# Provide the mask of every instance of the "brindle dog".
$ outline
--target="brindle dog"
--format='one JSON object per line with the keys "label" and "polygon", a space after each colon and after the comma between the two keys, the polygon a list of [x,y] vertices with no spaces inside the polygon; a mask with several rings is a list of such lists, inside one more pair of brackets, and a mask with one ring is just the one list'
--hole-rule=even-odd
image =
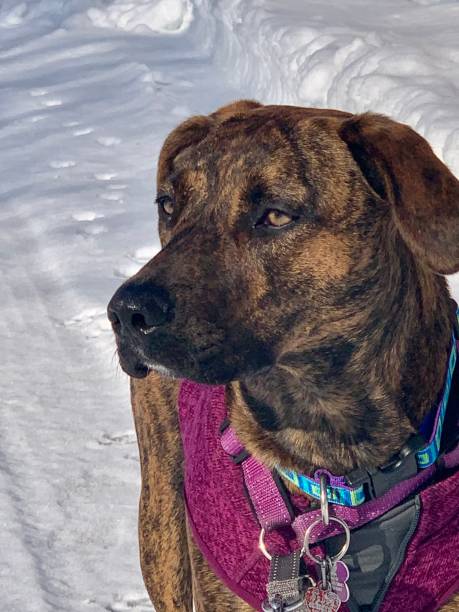
{"label": "brindle dog", "polygon": [[[132,400],[141,458],[140,542],[141,564],[147,589],[158,611],[192,611],[192,595],[198,610],[250,610],[217,580],[187,534],[182,494],[182,454],[176,407],[180,377],[211,384],[225,384],[232,422],[246,448],[269,467],[279,463],[307,474],[322,466],[339,475],[359,466],[383,465],[418,427],[443,385],[453,317],[445,275],[459,270],[459,182],[434,154],[426,141],[408,127],[376,114],[352,115],[338,111],[262,105],[251,101],[238,101],[208,116],[196,116],[179,125],[166,139],[159,158],[157,200],[162,251],[117,291],[107,310],[115,331],[122,368],[131,375]],[[446,610],[459,610],[459,599],[448,606]]]}

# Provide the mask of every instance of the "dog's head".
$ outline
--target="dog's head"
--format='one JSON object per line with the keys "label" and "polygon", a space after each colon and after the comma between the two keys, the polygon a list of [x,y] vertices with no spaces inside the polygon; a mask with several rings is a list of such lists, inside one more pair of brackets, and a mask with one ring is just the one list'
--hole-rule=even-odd
{"label": "dog's head", "polygon": [[395,290],[400,293],[406,271],[422,270],[422,274],[450,273],[459,269],[459,188],[457,180],[433,153],[426,141],[408,127],[382,116],[369,114],[354,116],[336,111],[262,105],[242,100],[209,116],[192,117],[175,129],[166,140],[159,158],[157,198],[162,251],[117,290],[108,307],[109,316],[116,334],[121,365],[130,376],[145,376],[150,369],[211,384],[220,384],[252,375],[296,354],[292,347],[315,350],[317,363],[321,361],[320,348],[331,329],[339,330],[342,340],[335,367],[352,351],[351,337],[372,318],[389,323]]}

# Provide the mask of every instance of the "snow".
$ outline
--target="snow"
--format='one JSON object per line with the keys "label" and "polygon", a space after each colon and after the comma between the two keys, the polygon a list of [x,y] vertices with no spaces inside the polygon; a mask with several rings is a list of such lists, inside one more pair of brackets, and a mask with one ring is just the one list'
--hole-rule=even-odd
{"label": "snow", "polygon": [[193,7],[190,0],[138,0],[132,2],[115,1],[110,5],[101,9],[93,8],[88,11],[88,16],[95,26],[117,28],[129,31],[143,32],[147,31],[158,32],[181,32],[187,29],[192,19]]}
{"label": "snow", "polygon": [[[277,103],[329,106],[357,112],[373,109],[408,123],[429,139],[438,155],[459,175],[459,6],[455,1],[370,0],[285,0],[281,3],[268,0],[25,0],[4,0],[0,5],[0,175],[2,241],[0,245],[2,288],[0,331],[2,354],[0,450],[0,581],[3,610],[10,612],[150,611],[139,570],[136,528],[139,470],[137,449],[129,405],[128,380],[115,363],[113,338],[105,317],[105,305],[120,281],[134,273],[159,250],[153,202],[155,163],[163,138],[184,116],[208,112],[239,96]],[[459,298],[458,276],[451,281]]]}

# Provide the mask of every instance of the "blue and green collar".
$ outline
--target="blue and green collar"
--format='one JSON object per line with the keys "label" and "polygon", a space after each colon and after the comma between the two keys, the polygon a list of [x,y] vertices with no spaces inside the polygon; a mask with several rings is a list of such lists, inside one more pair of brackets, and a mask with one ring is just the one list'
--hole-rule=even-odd
{"label": "blue and green collar", "polygon": [[[324,473],[328,476],[327,496],[330,503],[348,506],[357,506],[383,494],[398,482],[415,475],[418,471],[429,467],[436,461],[440,453],[440,445],[453,376],[457,358],[457,341],[453,332],[447,374],[440,403],[426,417],[420,427],[420,433],[412,436],[395,460],[388,465],[371,471],[357,470],[346,476],[334,476],[326,470],[317,470],[313,478],[281,467],[276,468],[279,474],[295,485],[303,492],[315,498],[320,500],[320,475]],[[430,437],[425,441],[430,430]]]}

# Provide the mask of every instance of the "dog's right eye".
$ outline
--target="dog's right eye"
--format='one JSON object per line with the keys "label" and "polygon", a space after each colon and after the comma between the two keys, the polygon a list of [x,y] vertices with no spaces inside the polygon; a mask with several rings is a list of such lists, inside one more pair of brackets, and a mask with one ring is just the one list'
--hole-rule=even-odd
{"label": "dog's right eye", "polygon": [[263,226],[272,228],[279,229],[291,224],[296,218],[281,210],[275,209],[268,209],[261,217],[256,224],[256,226]]}
{"label": "dog's right eye", "polygon": [[156,200],[157,203],[161,210],[169,217],[174,213],[174,203],[172,199],[168,196],[159,196]]}

